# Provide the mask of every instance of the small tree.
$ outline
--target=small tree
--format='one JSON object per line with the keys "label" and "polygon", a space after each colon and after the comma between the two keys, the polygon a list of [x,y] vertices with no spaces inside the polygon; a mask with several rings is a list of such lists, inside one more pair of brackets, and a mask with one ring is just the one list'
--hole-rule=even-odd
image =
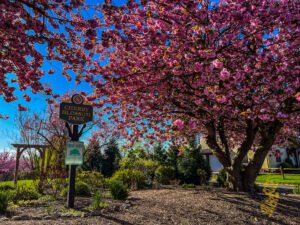
{"label": "small tree", "polygon": [[119,149],[117,143],[115,139],[111,139],[108,144],[104,152],[102,159],[102,166],[101,171],[103,175],[109,177],[115,172],[118,167],[118,161],[120,158],[120,154]]}
{"label": "small tree", "polygon": [[200,184],[201,180],[203,180],[202,177],[201,171],[205,171],[206,173],[206,181],[210,178],[211,174],[211,170],[209,165],[207,161],[204,159],[201,153],[199,148],[195,147],[192,143],[190,145],[182,147],[180,157],[178,157],[178,171],[181,178],[183,182],[187,183]]}
{"label": "small tree", "polygon": [[154,146],[153,153],[153,157],[152,155],[153,160],[158,161],[160,164],[165,165],[166,165],[167,161],[165,160],[167,160],[167,156],[166,151],[163,147],[162,143],[158,143]]}
{"label": "small tree", "polygon": [[178,159],[179,151],[179,147],[173,144],[173,145],[170,146],[167,151],[166,156],[166,165],[170,166],[174,168],[175,168],[175,178],[178,178]]}
{"label": "small tree", "polygon": [[87,150],[88,154],[85,154],[85,156],[84,163],[82,167],[85,170],[93,170],[100,171],[102,170],[102,166],[103,156],[101,152],[101,148],[99,143],[97,140],[93,139],[91,139],[87,147]]}

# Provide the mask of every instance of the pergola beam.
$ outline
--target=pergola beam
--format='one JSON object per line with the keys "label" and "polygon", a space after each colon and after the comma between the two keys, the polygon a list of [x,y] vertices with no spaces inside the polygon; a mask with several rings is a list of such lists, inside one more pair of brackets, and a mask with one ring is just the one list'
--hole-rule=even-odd
{"label": "pergola beam", "polygon": [[16,161],[14,177],[14,184],[15,188],[17,187],[18,175],[19,168],[19,164],[20,158],[23,152],[28,149],[33,148],[39,151],[42,162],[41,168],[40,177],[39,189],[42,189],[43,177],[45,173],[44,172],[44,166],[46,153],[46,149],[50,146],[49,145],[45,145],[27,144],[13,144],[11,145],[17,149],[16,156]]}

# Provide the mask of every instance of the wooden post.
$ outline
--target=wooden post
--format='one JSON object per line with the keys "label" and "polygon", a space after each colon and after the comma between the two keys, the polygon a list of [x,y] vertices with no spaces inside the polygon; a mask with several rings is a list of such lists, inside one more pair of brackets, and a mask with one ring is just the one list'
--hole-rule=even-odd
{"label": "wooden post", "polygon": [[40,155],[42,162],[41,160],[40,174],[40,178],[38,188],[40,193],[42,193],[43,189],[44,181],[45,177],[44,176],[45,172],[44,174],[45,158],[45,150],[46,149],[42,148],[40,150],[39,148]]}
{"label": "wooden post", "polygon": [[19,161],[21,154],[20,148],[18,146],[17,150],[16,159],[15,171],[14,176],[14,185],[15,189],[17,187],[18,173],[19,165]]}
{"label": "wooden post", "polygon": [[[70,208],[74,208],[75,194],[75,185],[76,179],[75,181],[76,175],[76,165],[69,165],[69,178],[68,189],[67,202],[67,206]],[[71,137],[71,141],[79,141],[80,134],[78,132],[78,125],[73,125],[73,131]]]}
{"label": "wooden post", "polygon": [[281,165],[280,168],[280,170],[283,180],[285,179],[284,173],[284,169]]}

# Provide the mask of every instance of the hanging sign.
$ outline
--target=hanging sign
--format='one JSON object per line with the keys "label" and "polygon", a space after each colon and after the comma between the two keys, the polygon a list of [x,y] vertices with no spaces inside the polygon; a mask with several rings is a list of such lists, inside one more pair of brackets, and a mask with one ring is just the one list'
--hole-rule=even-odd
{"label": "hanging sign", "polygon": [[68,165],[81,165],[83,164],[83,160],[84,144],[83,142],[79,142],[69,141],[71,142],[67,142],[66,147],[67,152],[66,150],[65,164]]}
{"label": "hanging sign", "polygon": [[67,122],[68,122],[72,124],[78,124],[76,125],[83,124],[89,122],[93,120],[93,107],[90,105],[84,105],[83,102],[83,97],[78,94],[76,94],[71,97],[72,103],[64,102],[63,101],[60,105],[60,110],[59,117]]}

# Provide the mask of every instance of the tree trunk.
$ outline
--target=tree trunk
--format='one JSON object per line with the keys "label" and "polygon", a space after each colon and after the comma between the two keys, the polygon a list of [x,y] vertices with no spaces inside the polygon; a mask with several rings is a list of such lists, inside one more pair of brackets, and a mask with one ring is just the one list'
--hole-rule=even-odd
{"label": "tree trunk", "polygon": [[231,168],[225,169],[227,173],[227,180],[229,187],[230,190],[235,191],[242,191],[244,190],[243,185],[242,178],[241,167],[234,167],[236,168]]}
{"label": "tree trunk", "polygon": [[244,170],[243,172],[241,169],[237,169],[233,170],[232,168],[225,168],[225,170],[227,174],[227,178],[228,186],[229,190],[238,192],[240,191],[244,192],[248,192],[253,193],[254,191],[254,186],[256,178],[258,174],[255,170],[250,170],[246,175]]}
{"label": "tree trunk", "polygon": [[242,164],[242,160],[237,160],[242,152],[248,152],[250,149],[243,151],[243,149],[239,150],[239,154],[234,162],[232,167],[225,169],[228,174],[228,180],[230,189],[236,191],[243,191],[251,193],[255,193],[255,187],[254,189],[256,179],[262,166],[265,159],[268,153],[271,149],[275,141],[277,135],[282,126],[282,124],[278,121],[276,121],[271,123],[262,125],[260,128],[261,140],[259,146],[255,152],[254,156],[250,163],[246,167],[243,171]]}
{"label": "tree trunk", "polygon": [[[275,141],[276,136],[282,127],[281,121],[275,121],[264,123],[260,122],[256,123],[250,120],[246,120],[246,137],[238,149],[234,158],[231,158],[229,153],[227,139],[225,133],[225,129],[224,120],[219,126],[217,130],[215,126],[216,122],[213,120],[206,124],[208,134],[207,137],[207,143],[210,148],[214,150],[214,153],[223,166],[227,174],[227,181],[231,190],[236,191],[254,192],[254,186],[256,178],[268,153]],[[245,168],[242,168],[244,158],[245,158],[252,147],[257,133],[260,133],[260,142],[252,160]],[[217,131],[220,137],[218,140],[217,136]],[[220,140],[221,146],[219,143]]]}

